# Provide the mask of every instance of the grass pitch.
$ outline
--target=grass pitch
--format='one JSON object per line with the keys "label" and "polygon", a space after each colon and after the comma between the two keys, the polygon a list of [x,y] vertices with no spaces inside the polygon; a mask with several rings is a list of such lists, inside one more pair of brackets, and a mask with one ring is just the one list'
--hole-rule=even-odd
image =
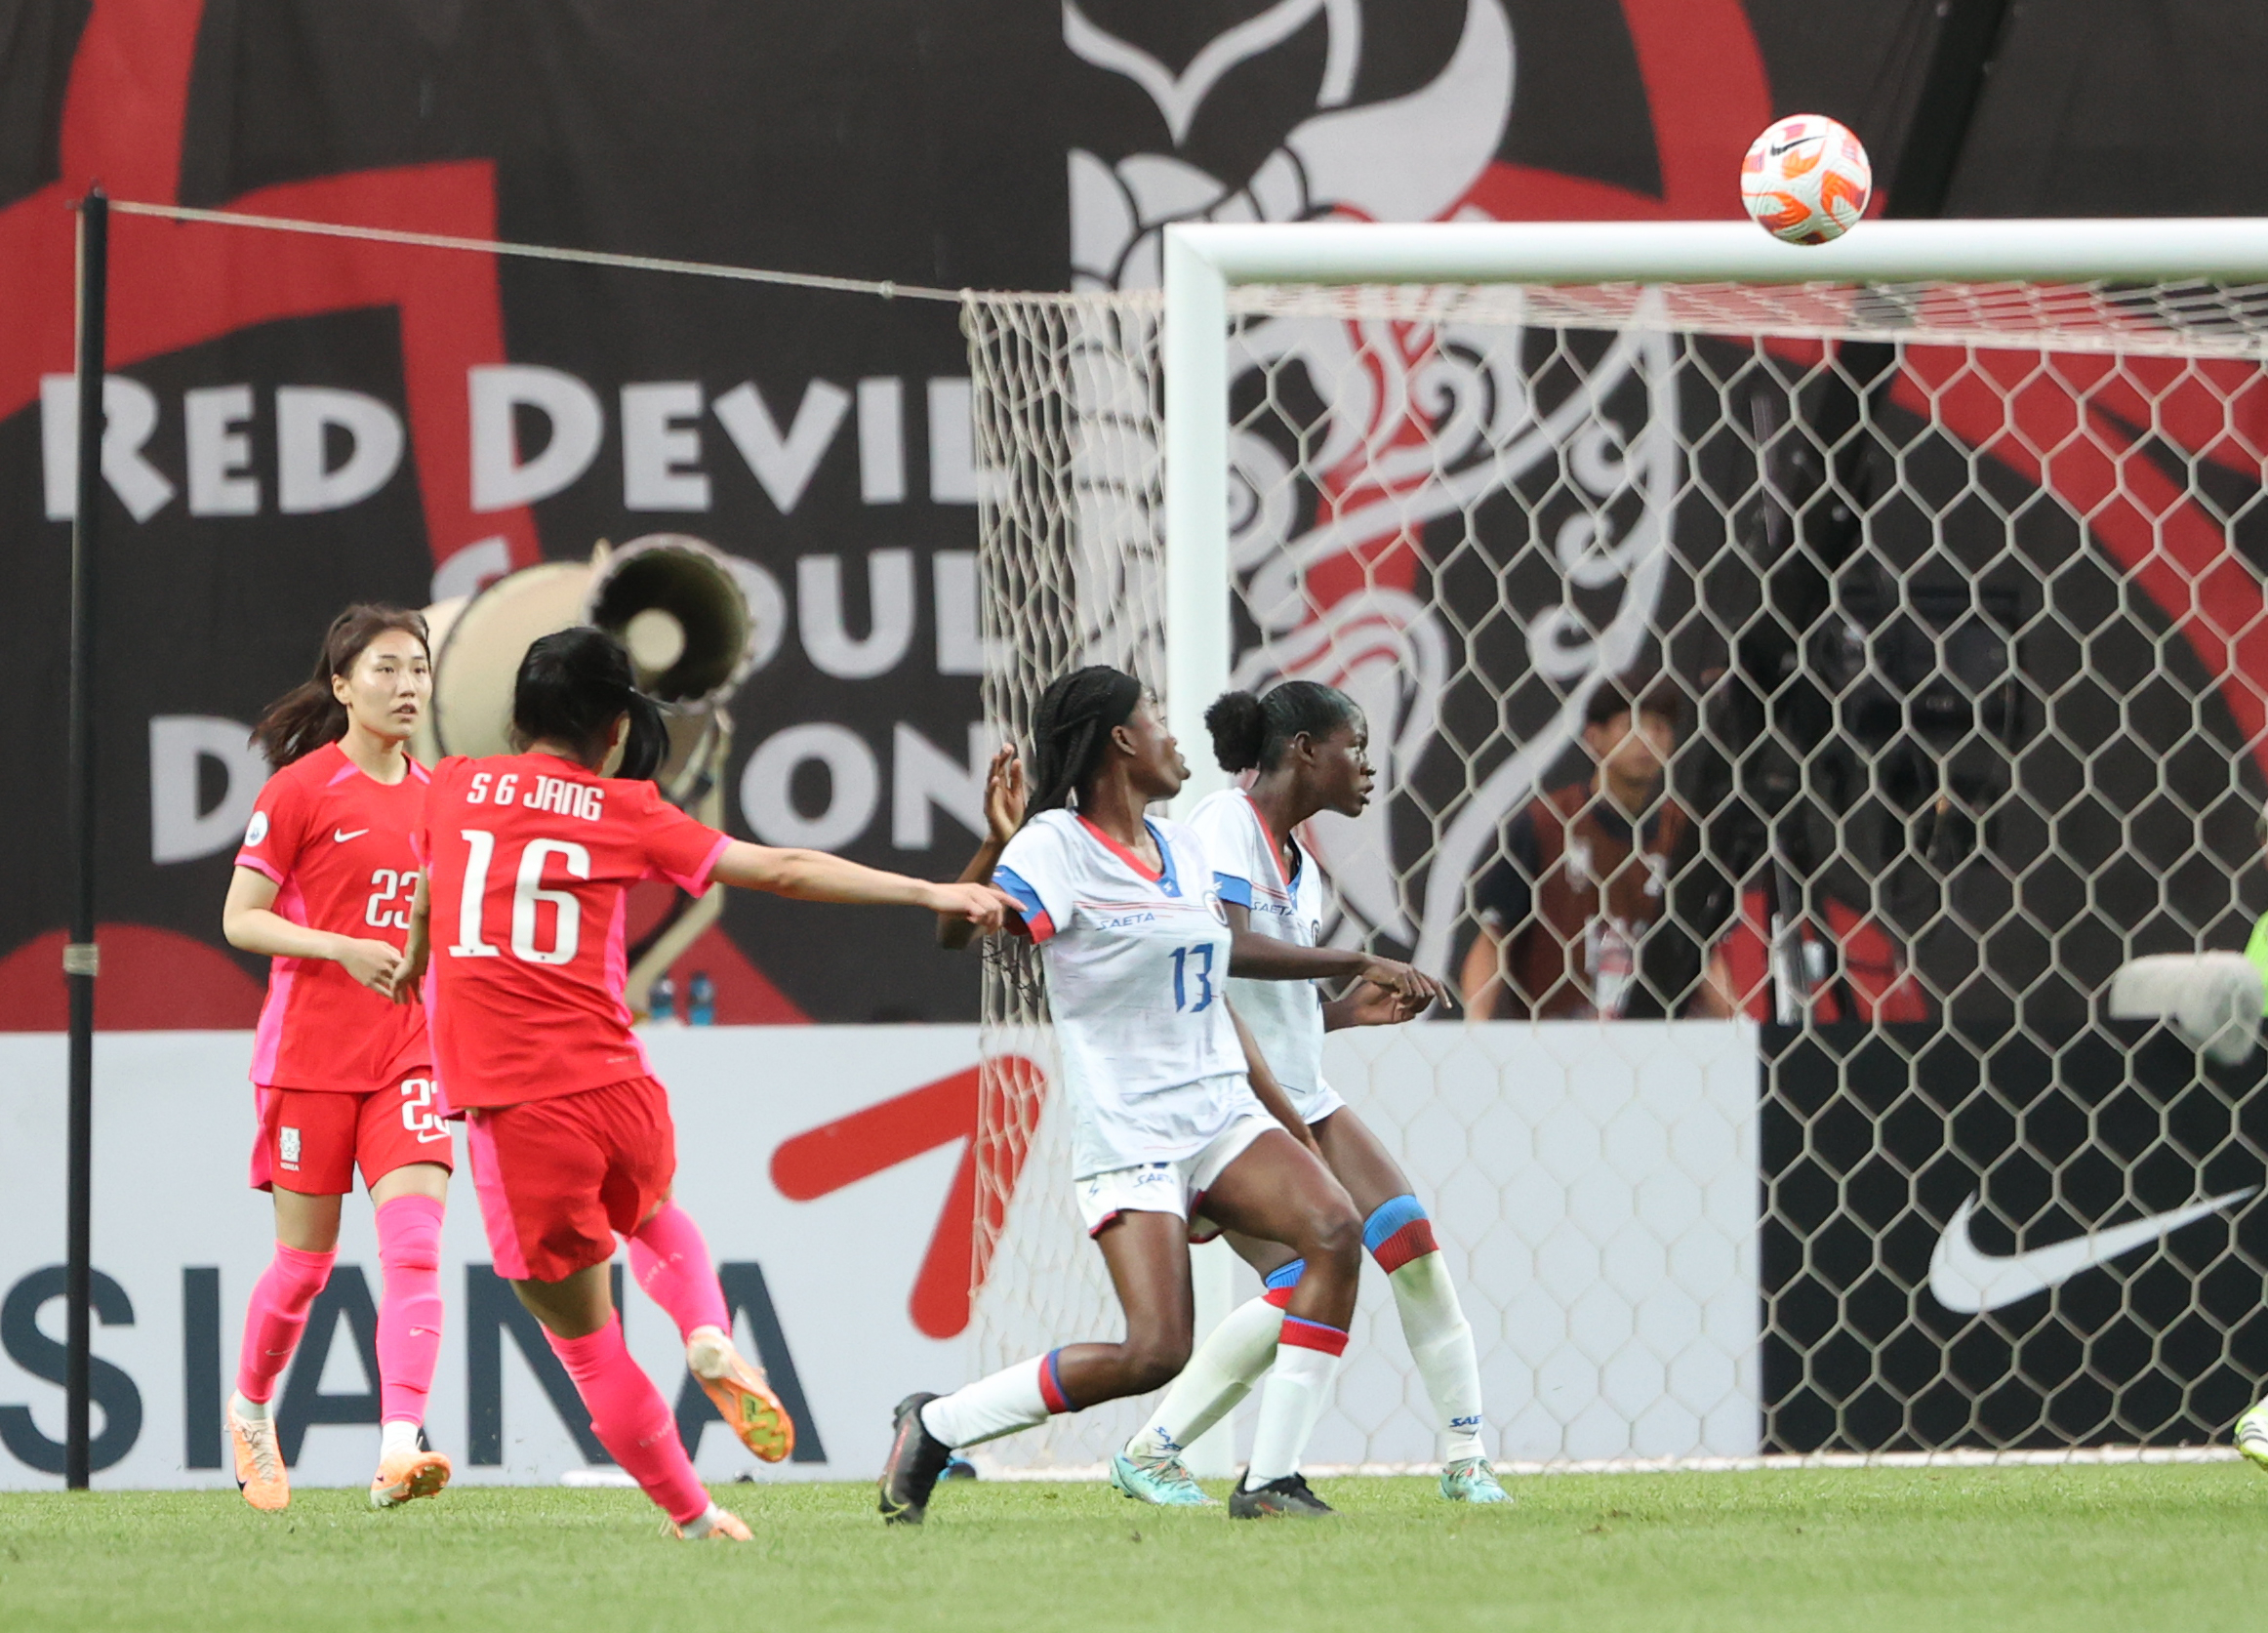
{"label": "grass pitch", "polygon": [[2259,1628],[2268,1599],[2268,1481],[2242,1465],[2217,1465],[1553,1477],[1517,1481],[1511,1509],[1453,1508],[1424,1480],[1333,1480],[1318,1487],[1342,1511],[1334,1523],[1229,1524],[1222,1512],[1141,1508],[1100,1486],[955,1484],[943,1489],[922,1531],[884,1530],[869,1486],[735,1486],[719,1492],[757,1531],[753,1546],[686,1545],[661,1535],[653,1510],[633,1491],[464,1489],[391,1514],[370,1512],[360,1490],[304,1490],[281,1518],[254,1514],[231,1492],[0,1495],[0,1628],[350,1628],[401,1625],[601,1633],[614,1629],[1061,1629],[1210,1627],[1384,1630],[1415,1625],[1620,1631],[1915,1628],[1928,1633]]}

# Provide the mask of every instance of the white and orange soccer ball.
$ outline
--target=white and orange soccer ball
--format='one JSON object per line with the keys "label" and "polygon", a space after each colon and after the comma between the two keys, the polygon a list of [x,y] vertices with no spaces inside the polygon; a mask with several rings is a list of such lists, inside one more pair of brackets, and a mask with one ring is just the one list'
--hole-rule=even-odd
{"label": "white and orange soccer ball", "polygon": [[1863,144],[1848,128],[1823,115],[1801,114],[1776,122],[1754,142],[1743,161],[1740,180],[1741,199],[1750,216],[1774,236],[1801,245],[1818,245],[1842,236],[1864,216],[1872,191],[1871,164]]}

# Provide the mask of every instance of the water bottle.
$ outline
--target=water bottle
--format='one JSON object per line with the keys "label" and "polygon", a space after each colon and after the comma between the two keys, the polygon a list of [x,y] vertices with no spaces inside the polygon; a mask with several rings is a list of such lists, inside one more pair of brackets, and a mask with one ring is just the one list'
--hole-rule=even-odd
{"label": "water bottle", "polygon": [[704,971],[696,971],[691,975],[688,987],[688,1024],[696,1026],[709,1026],[714,1024],[714,987],[709,975]]}
{"label": "water bottle", "polygon": [[648,1007],[651,1018],[655,1023],[669,1024],[676,1021],[676,992],[675,985],[670,975],[666,972],[654,981],[649,990]]}

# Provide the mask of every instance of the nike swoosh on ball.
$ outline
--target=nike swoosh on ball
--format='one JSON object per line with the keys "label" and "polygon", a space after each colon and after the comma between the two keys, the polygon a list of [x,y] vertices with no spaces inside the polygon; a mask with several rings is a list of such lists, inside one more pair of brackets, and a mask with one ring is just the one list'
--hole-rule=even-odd
{"label": "nike swoosh on ball", "polygon": [[2248,1187],[2163,1213],[2097,1230],[2065,1242],[2004,1256],[1985,1253],[1973,1244],[1968,1226],[1978,1199],[1973,1195],[1961,1204],[1934,1247],[1929,1268],[1930,1294],[1947,1309],[1967,1315],[1997,1309],[2055,1286],[2081,1273],[2134,1250],[2252,1195],[2259,1187]]}

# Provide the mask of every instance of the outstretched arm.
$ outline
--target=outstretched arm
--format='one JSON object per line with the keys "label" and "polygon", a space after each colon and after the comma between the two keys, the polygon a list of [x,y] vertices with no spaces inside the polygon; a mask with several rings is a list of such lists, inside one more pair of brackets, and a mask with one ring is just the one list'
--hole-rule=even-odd
{"label": "outstretched arm", "polygon": [[1007,898],[989,886],[962,882],[939,883],[870,868],[825,852],[765,846],[735,840],[722,853],[711,871],[713,881],[801,900],[856,905],[910,905],[960,918],[987,933],[998,929]]}
{"label": "outstretched arm", "polygon": [[[990,764],[983,796],[988,834],[959,877],[959,882],[984,884],[990,881],[1007,844],[1022,824],[1026,806],[1025,772],[1013,744],[997,749]],[[937,928],[938,945],[950,951],[965,947],[975,934],[975,926],[963,917],[940,914]]]}
{"label": "outstretched arm", "polygon": [[1404,1020],[1422,1012],[1435,1001],[1449,1003],[1453,996],[1443,983],[1410,965],[1355,949],[1302,947],[1251,928],[1248,908],[1233,903],[1223,904],[1233,935],[1229,973],[1238,978],[1276,980],[1353,979],[1390,991],[1408,1013],[1393,1017]]}

